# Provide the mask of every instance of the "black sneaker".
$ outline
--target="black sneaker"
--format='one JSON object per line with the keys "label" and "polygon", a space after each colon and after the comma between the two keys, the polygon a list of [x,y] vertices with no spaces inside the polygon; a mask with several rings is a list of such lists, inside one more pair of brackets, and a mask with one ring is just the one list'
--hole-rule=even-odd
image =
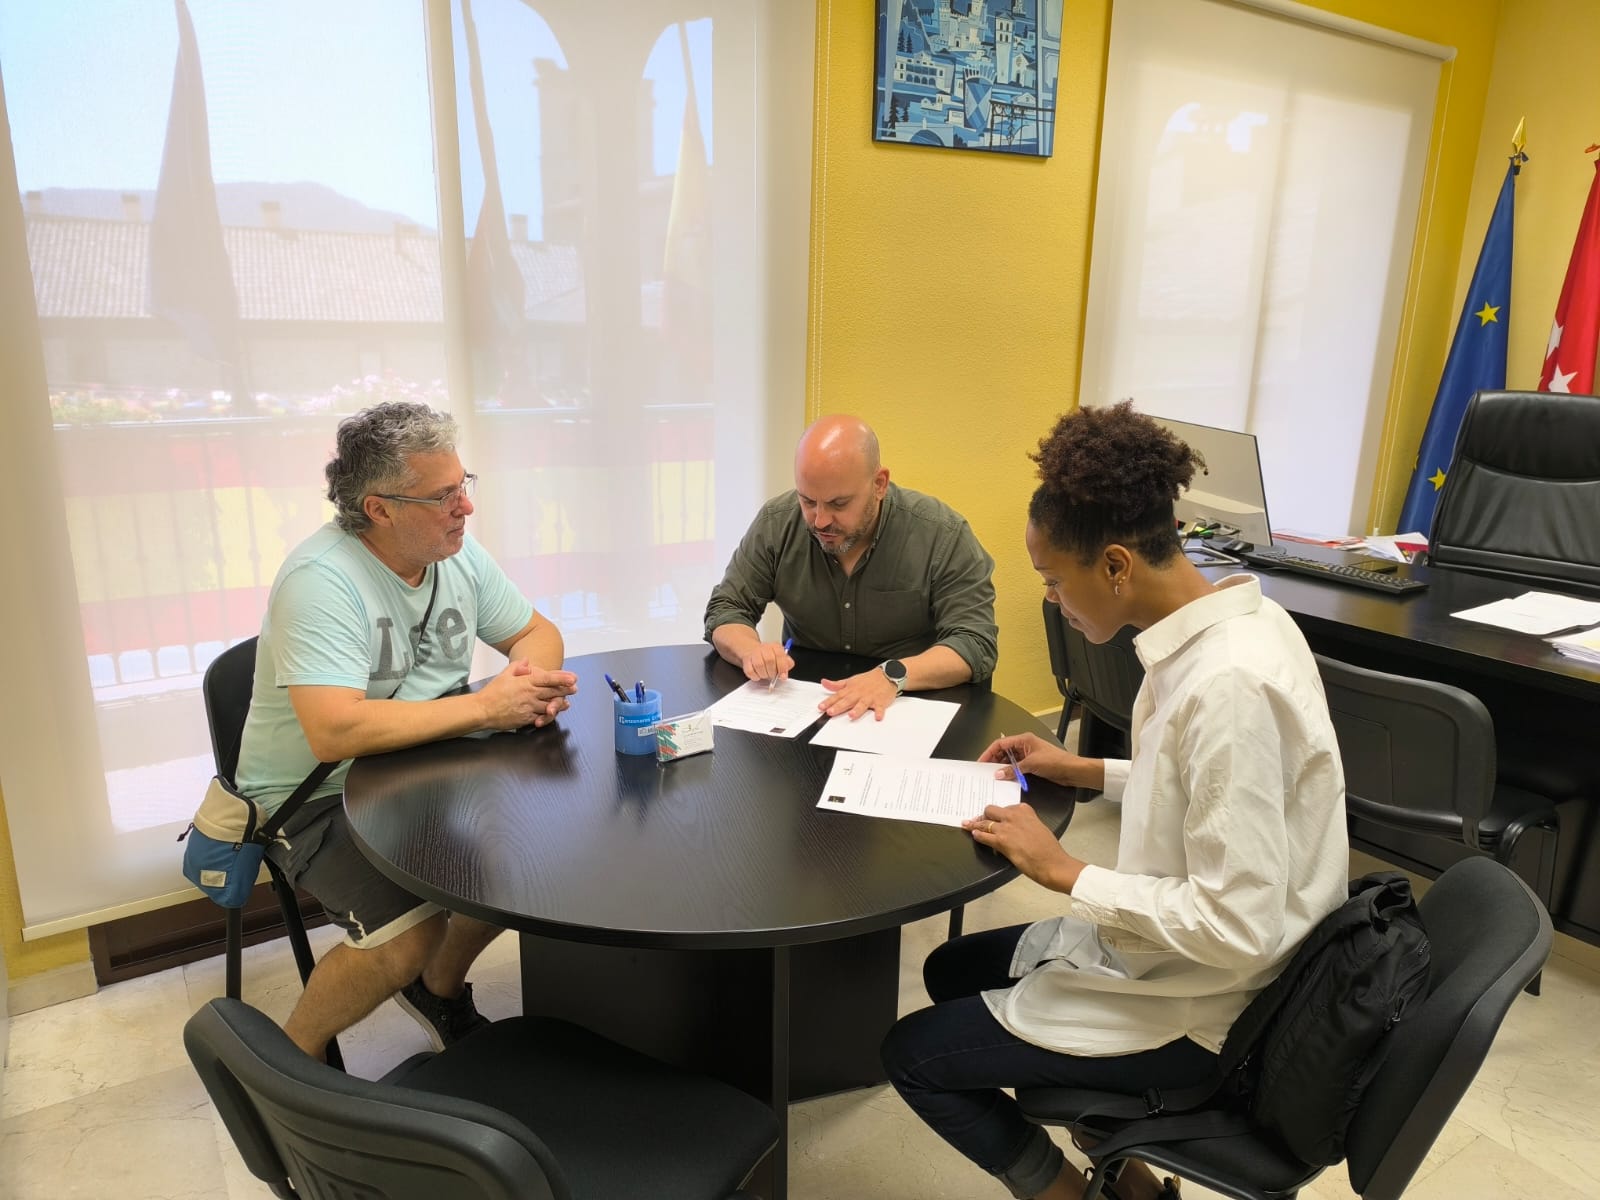
{"label": "black sneaker", "polygon": [[435,1049],[440,1051],[491,1023],[476,1009],[472,999],[472,984],[465,984],[460,996],[450,999],[438,997],[426,989],[420,976],[396,994],[395,998],[400,1007],[418,1021],[429,1037]]}

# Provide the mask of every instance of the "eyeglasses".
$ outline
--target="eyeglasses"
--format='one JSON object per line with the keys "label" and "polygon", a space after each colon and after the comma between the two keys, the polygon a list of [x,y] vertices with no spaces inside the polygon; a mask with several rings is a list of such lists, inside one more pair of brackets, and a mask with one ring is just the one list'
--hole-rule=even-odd
{"label": "eyeglasses", "polygon": [[426,498],[392,494],[372,493],[377,497],[386,500],[432,506],[443,512],[453,511],[463,498],[471,500],[478,478],[474,473],[466,473],[460,484],[448,489],[439,496]]}

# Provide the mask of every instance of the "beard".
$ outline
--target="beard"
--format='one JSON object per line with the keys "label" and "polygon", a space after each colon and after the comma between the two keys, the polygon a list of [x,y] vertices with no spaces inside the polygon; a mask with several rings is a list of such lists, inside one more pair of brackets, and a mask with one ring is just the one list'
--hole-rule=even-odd
{"label": "beard", "polygon": [[860,543],[875,527],[881,508],[882,500],[874,502],[870,511],[864,515],[860,524],[854,529],[847,532],[841,531],[830,531],[840,538],[832,547],[822,540],[821,534],[813,528],[812,533],[824,553],[836,558],[847,555],[857,547]]}

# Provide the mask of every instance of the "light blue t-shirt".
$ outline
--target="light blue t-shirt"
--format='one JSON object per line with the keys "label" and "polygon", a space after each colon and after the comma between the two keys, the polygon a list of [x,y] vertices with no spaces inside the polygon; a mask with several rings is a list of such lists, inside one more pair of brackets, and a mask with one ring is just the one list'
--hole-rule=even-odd
{"label": "light blue t-shirt", "polygon": [[[429,700],[466,684],[476,640],[499,644],[523,630],[534,609],[482,547],[468,534],[459,553],[429,567],[418,586],[412,587],[376,558],[360,539],[330,522],[290,553],[273,583],[258,646],[251,705],[243,732],[236,784],[271,814],[317,765],[285,690],[290,686],[321,685],[360,689],[371,699]],[[345,762],[317,790],[318,796],[340,793],[348,766]],[[419,626],[427,612],[426,638]]]}

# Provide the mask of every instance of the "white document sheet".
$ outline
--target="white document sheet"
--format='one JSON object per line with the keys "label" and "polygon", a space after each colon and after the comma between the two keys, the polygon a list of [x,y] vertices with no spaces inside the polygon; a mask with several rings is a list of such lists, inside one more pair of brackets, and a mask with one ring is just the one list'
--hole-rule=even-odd
{"label": "white document sheet", "polygon": [[1013,780],[995,779],[995,764],[939,759],[903,759],[840,750],[818,803],[820,809],[959,827],[963,820],[981,816],[987,805],[1014,805],[1021,800],[1020,786]]}
{"label": "white document sheet", "polygon": [[781,681],[771,688],[764,682],[750,681],[704,709],[714,725],[792,739],[815,723],[821,715],[819,704],[830,695],[820,684],[791,678]]}
{"label": "white document sheet", "polygon": [[1458,618],[1534,635],[1547,635],[1559,631],[1600,624],[1600,602],[1530,590],[1520,596],[1505,599],[1451,614]]}
{"label": "white document sheet", "polygon": [[853,722],[846,714],[832,718],[813,737],[811,744],[909,758],[929,758],[960,707],[958,703],[901,696],[890,707],[880,722],[870,711]]}

